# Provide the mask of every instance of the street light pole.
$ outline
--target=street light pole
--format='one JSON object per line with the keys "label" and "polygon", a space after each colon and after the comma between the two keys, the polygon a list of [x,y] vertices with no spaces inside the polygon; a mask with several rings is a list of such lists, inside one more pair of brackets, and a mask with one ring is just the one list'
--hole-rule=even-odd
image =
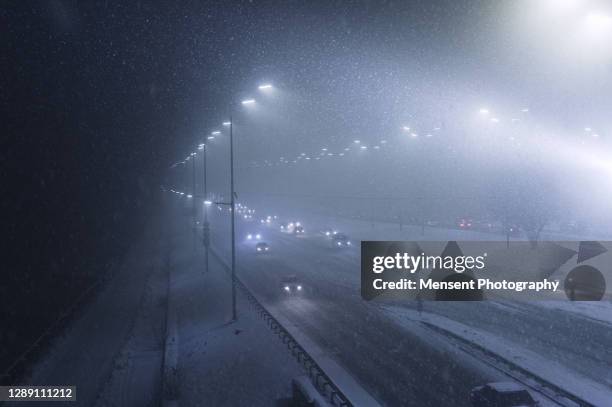
{"label": "street light pole", "polygon": [[209,268],[209,256],[210,234],[210,229],[207,216],[208,206],[206,203],[207,199],[207,147],[208,146],[204,145],[202,150],[203,164],[203,195],[204,209],[203,232],[203,241],[205,248],[205,271],[208,272]]}
{"label": "street light pole", "polygon": [[192,166],[192,225],[191,225],[193,232],[193,250],[195,253],[196,247],[197,234],[196,227],[196,218],[197,214],[196,199],[196,156],[192,154],[191,156]]}
{"label": "street light pole", "polygon": [[231,106],[230,109],[230,186],[231,192],[230,204],[231,210],[231,269],[232,291],[232,321],[237,321],[236,304],[236,293],[235,280],[236,264],[235,241],[235,200],[234,177],[234,154],[233,131],[233,118],[231,112]]}

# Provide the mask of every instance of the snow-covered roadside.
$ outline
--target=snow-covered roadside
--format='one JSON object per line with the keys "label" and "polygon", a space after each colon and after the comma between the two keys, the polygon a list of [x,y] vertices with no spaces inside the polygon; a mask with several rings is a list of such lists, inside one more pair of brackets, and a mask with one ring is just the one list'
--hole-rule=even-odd
{"label": "snow-covered roadside", "polygon": [[162,267],[157,267],[148,279],[145,290],[132,331],[126,344],[115,359],[111,377],[104,387],[95,405],[99,407],[114,406],[134,406],[155,405],[160,395],[164,327],[165,307],[165,300],[167,289],[166,269]]}
{"label": "snow-covered roadside", "polygon": [[418,312],[401,307],[382,306],[389,316],[400,324],[413,323],[417,320],[432,325],[444,331],[449,332],[493,353],[530,372],[535,376],[539,377],[596,406],[607,406],[612,398],[612,388],[593,381],[549,359],[531,351],[520,347],[515,343],[438,315],[427,313],[418,314]]}
{"label": "snow-covered roadside", "polygon": [[[115,358],[119,355],[129,337],[149,277],[158,265],[158,239],[160,235],[160,226],[158,217],[152,217],[152,221],[132,246],[125,257],[123,263],[116,271],[110,280],[105,282],[94,298],[78,311],[78,316],[66,329],[62,335],[54,339],[49,349],[32,368],[30,377],[23,379],[25,385],[73,385],[77,387],[77,401],[69,404],[76,406],[93,406],[99,394],[114,369]],[[22,406],[33,405],[38,407],[39,403],[18,402],[10,405]]]}
{"label": "snow-covered roadside", "polygon": [[541,307],[563,311],[572,313],[591,320],[595,320],[601,323],[608,324],[610,325],[610,329],[612,329],[612,302],[608,301],[573,302],[565,300],[560,300],[556,301],[542,301],[534,302],[533,304]]}
{"label": "snow-covered roadside", "polygon": [[231,322],[231,285],[228,275],[212,254],[209,259],[209,271],[205,272],[203,250],[199,245],[196,252],[192,251],[192,234],[182,221],[175,229],[171,265],[172,281],[171,296],[177,323],[178,357],[178,405],[191,406],[273,406],[277,400],[288,398],[291,393],[291,379],[305,373],[278,338],[274,335],[239,291],[237,298],[238,321]]}

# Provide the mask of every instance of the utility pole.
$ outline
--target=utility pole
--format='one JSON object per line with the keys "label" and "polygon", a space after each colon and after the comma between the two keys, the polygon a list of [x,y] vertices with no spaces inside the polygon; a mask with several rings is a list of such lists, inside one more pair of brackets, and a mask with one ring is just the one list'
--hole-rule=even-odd
{"label": "utility pole", "polygon": [[208,210],[207,199],[207,145],[204,145],[202,150],[203,164],[203,195],[204,209],[203,232],[203,243],[205,247],[205,271],[208,272],[209,268],[209,256],[210,234],[210,230],[207,213]]}
{"label": "utility pole", "polygon": [[192,170],[192,225],[191,225],[193,232],[193,250],[195,253],[196,247],[197,234],[196,225],[197,212],[196,201],[197,201],[196,196],[196,155],[192,153],[191,157],[192,165],[193,172]]}
{"label": "utility pole", "polygon": [[232,290],[232,321],[237,321],[236,304],[236,295],[235,278],[236,264],[235,241],[235,200],[234,177],[234,154],[233,131],[233,119],[230,110],[230,181],[231,197],[230,201],[231,213],[231,268]]}

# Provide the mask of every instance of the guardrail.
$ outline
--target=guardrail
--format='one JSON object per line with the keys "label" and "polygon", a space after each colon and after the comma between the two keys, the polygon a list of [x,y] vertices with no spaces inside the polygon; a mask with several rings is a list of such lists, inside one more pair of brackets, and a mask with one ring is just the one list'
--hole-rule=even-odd
{"label": "guardrail", "polygon": [[[511,369],[531,379],[542,386],[547,390],[551,390],[551,393],[534,388],[534,390],[541,394],[555,403],[565,406],[596,407],[596,406],[571,393],[549,381],[520,366],[509,359],[501,356],[493,352],[478,344],[468,340],[457,334],[448,330],[443,329],[435,325],[425,321],[421,321],[422,324],[433,331],[446,336],[477,350],[483,354],[506,365]],[[534,387],[515,376],[511,376],[516,380],[524,384],[529,387]],[[563,399],[570,401],[570,403],[565,403]]]}

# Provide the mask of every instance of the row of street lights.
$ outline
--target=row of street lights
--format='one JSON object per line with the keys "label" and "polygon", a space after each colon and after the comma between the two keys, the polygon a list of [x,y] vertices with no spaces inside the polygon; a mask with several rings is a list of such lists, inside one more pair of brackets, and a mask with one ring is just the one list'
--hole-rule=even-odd
{"label": "row of street lights", "polygon": [[[208,200],[207,191],[207,181],[206,154],[209,144],[205,143],[199,143],[197,150],[200,151],[203,158],[203,190],[204,210],[203,233],[203,241],[206,252],[205,258],[206,266],[206,270],[208,270],[208,260],[210,240],[210,228],[208,222],[207,211],[207,207],[213,204],[229,206],[231,214],[231,269],[232,291],[232,321],[237,320],[236,294],[236,221],[236,202],[235,179],[234,174],[235,170],[234,159],[233,112],[234,108],[234,104],[230,102],[229,109],[229,121],[222,122],[222,126],[229,127],[230,159],[230,198],[229,202],[213,202]],[[192,159],[193,163],[192,186],[193,206],[193,221],[195,226],[195,219],[197,211],[196,186],[196,179],[195,158],[199,154],[196,152],[192,152],[183,161],[173,164],[171,168],[181,164],[185,164]],[[213,130],[205,139],[210,142],[223,133],[219,130]],[[257,88],[263,92],[268,92],[274,89],[271,84],[262,84]],[[255,104],[256,100],[252,98],[240,101],[240,104],[247,107]]]}

